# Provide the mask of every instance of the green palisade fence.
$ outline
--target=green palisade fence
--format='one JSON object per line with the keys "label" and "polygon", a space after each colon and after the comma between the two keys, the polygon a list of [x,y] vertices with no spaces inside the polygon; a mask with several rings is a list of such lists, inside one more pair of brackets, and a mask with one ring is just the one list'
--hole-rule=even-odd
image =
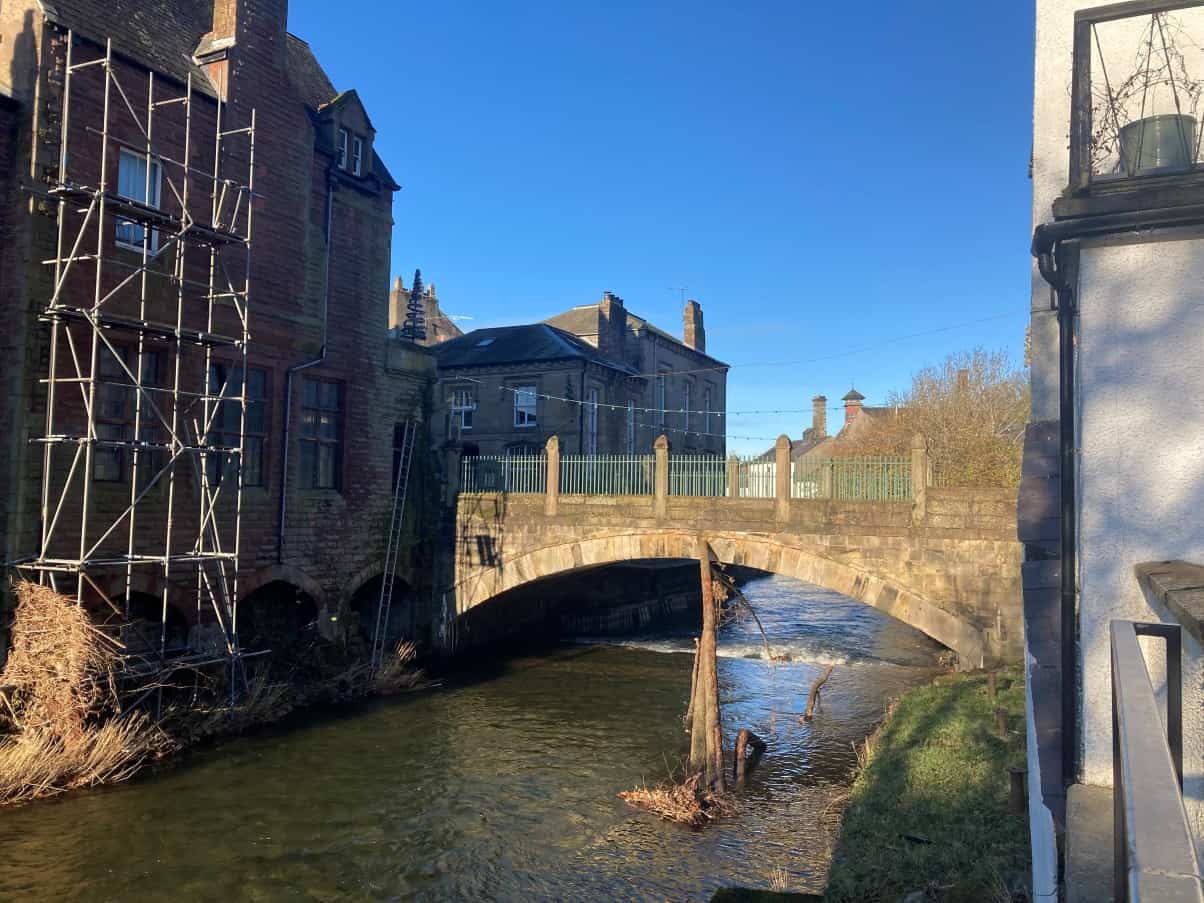
{"label": "green palisade fence", "polygon": [[765,460],[761,458],[747,458],[739,460],[739,496],[746,498],[771,498],[775,497],[776,481],[776,462],[772,460]]}
{"label": "green palisade fence", "polygon": [[855,458],[824,460],[802,460],[791,463],[791,494],[793,498],[859,501],[903,501],[912,499],[910,459],[905,457],[860,457]]}
{"label": "green palisade fence", "polygon": [[547,461],[545,456],[479,456],[465,457],[462,461],[461,492],[546,493]]}
{"label": "green palisade fence", "polygon": [[725,459],[713,456],[695,455],[676,455],[670,457],[668,461],[669,485],[668,489],[669,495],[680,496],[727,496],[727,463]]}
{"label": "green palisade fence", "polygon": [[652,495],[654,490],[655,457],[650,455],[617,455],[564,455],[560,461],[560,493],[567,494],[610,495]]}

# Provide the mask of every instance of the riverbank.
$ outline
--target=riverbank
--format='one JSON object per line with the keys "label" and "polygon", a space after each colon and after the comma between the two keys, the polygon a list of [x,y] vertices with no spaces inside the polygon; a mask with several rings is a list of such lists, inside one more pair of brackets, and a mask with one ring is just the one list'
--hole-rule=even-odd
{"label": "riverbank", "polygon": [[[1028,843],[1027,816],[1009,814],[1009,767],[1025,765],[1025,727],[1023,670],[1018,666],[998,672],[996,697],[992,698],[986,673],[954,673],[902,695],[885,724],[866,743],[861,769],[853,784],[825,895],[825,902],[892,901],[916,891],[929,891],[929,898],[952,903],[1011,903],[1014,892],[1027,883]],[[996,708],[1006,711],[1007,736],[1001,739],[996,732]]]}
{"label": "riverbank", "polygon": [[[1027,885],[1028,841],[1027,816],[1008,814],[1009,766],[1023,766],[1025,754],[1023,670],[1018,666],[997,672],[995,697],[991,696],[987,673],[950,673],[902,695],[890,709],[886,720],[859,750],[860,769],[852,785],[824,896],[738,889],[719,891],[712,903],[763,903],[792,900],[831,903],[891,903],[912,899],[945,903],[1013,903]],[[1006,711],[1007,737],[999,738],[996,729],[996,708]]]}

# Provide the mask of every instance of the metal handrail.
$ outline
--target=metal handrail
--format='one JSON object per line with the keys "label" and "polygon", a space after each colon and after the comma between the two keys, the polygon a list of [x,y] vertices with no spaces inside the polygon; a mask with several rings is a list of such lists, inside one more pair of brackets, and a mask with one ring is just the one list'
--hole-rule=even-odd
{"label": "metal handrail", "polygon": [[[1143,623],[1115,620],[1110,624],[1111,652],[1114,824],[1114,900],[1118,903],[1154,903],[1158,901],[1204,901],[1204,886],[1182,795],[1182,643],[1178,625]],[[1167,718],[1164,728],[1142,650],[1138,642],[1138,636],[1158,637],[1166,643]]]}

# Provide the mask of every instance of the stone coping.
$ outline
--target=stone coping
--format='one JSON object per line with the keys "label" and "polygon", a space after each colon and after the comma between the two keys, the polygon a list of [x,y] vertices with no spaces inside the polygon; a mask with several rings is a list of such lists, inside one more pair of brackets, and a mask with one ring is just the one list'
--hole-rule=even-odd
{"label": "stone coping", "polygon": [[1204,645],[1204,565],[1178,560],[1149,562],[1136,565],[1134,569],[1139,584],[1162,603],[1189,633]]}

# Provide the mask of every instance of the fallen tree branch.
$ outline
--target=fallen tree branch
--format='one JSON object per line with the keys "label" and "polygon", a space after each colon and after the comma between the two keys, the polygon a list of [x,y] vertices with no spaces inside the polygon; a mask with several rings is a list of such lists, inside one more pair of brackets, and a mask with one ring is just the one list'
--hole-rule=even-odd
{"label": "fallen tree branch", "polygon": [[821,687],[825,684],[831,675],[834,667],[833,665],[828,665],[825,671],[814,683],[811,688],[806,708],[802,720],[805,724],[812,721],[813,713],[814,708],[818,700]]}

